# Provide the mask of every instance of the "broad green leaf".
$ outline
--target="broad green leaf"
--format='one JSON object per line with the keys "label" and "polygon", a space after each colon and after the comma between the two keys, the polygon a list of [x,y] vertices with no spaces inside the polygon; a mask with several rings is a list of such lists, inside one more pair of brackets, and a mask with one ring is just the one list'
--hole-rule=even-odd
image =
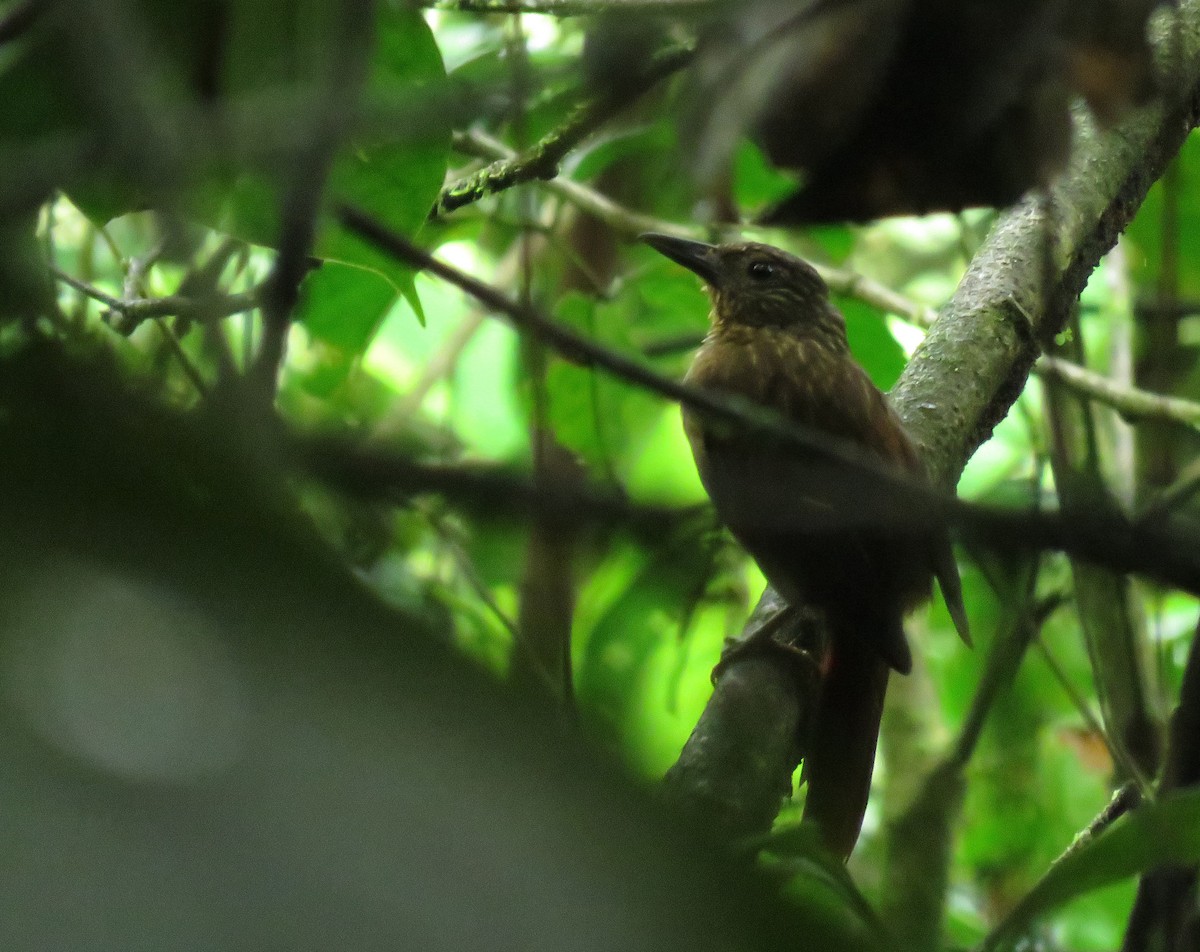
{"label": "broad green leaf", "polygon": [[[414,235],[423,223],[445,175],[450,119],[427,108],[446,77],[436,42],[419,12],[383,4],[373,23],[336,0],[232,0],[224,4],[183,3],[176,0],[141,0],[127,5],[89,6],[113,48],[98,42],[84,50],[69,41],[70,26],[51,17],[0,71],[0,155],[6,168],[22,168],[51,143],[104,143],[86,165],[63,164],[61,179],[46,178],[46,187],[59,186],[97,225],[130,210],[162,206],[184,208],[201,221],[255,244],[270,246],[278,241],[282,203],[304,158],[332,119],[322,114],[331,81],[346,82],[347,109],[357,101],[386,104],[399,116],[411,111],[414,121],[383,130],[360,131],[340,148],[329,174],[327,196],[359,204],[401,234]],[[408,296],[420,313],[409,270],[339,229],[318,229],[316,255],[360,267],[358,273],[318,274],[310,282],[310,298],[345,297],[350,281],[365,285],[351,294],[360,306],[342,315],[328,342],[360,351],[397,291]],[[318,308],[310,330],[319,337],[334,326]],[[106,69],[105,82],[89,81],[89,70]],[[113,70],[103,56],[119,57],[124,70]],[[221,115],[238,134],[208,120]],[[360,73],[366,82],[360,91],[352,80]]]}
{"label": "broad green leaf", "polygon": [[308,276],[304,284],[303,322],[308,331],[316,338],[352,354],[360,354],[372,338],[383,316],[396,300],[396,290],[376,272],[336,262],[327,262]]}
{"label": "broad green leaf", "polygon": [[1200,861],[1200,789],[1169,795],[1158,802],[1142,807],[1121,819],[1054,865],[989,937],[982,948],[990,952],[1005,947],[1036,919],[1077,897],[1164,864],[1193,865]]}
{"label": "broad green leaf", "polygon": [[883,317],[879,312],[855,299],[839,298],[836,303],[846,318],[847,334],[854,357],[866,370],[876,386],[883,390],[888,390],[896,383],[906,363],[904,351],[888,329]]}
{"label": "broad green leaf", "polygon": [[[554,359],[550,364],[546,377],[549,421],[559,442],[602,471],[623,467],[653,424],[660,401],[643,390],[618,381],[609,375]],[[583,294],[573,292],[560,299],[555,315],[563,323],[616,350],[631,351],[625,315],[620,309],[599,305]]]}
{"label": "broad green leaf", "polygon": [[1179,293],[1185,297],[1200,295],[1200,137],[1191,134],[1176,159],[1172,173],[1151,188],[1142,206],[1126,231],[1123,242],[1129,250],[1130,271],[1138,288],[1149,295],[1158,291],[1164,268],[1164,210],[1168,188],[1175,193],[1178,232],[1171,237],[1173,266],[1178,269]]}
{"label": "broad green leaf", "polygon": [[[435,201],[445,175],[449,134],[448,127],[421,130],[413,141],[405,141],[402,131],[396,142],[361,142],[344,149],[330,175],[329,191],[338,199],[358,205],[401,234],[413,236],[421,227]],[[378,43],[367,94],[402,99],[430,92],[434,84],[446,78],[441,58],[431,32],[419,13],[387,7],[380,17]],[[317,254],[334,260],[360,266],[359,281],[379,283],[382,277],[393,293],[385,300],[381,292],[360,292],[364,298],[370,293],[378,305],[346,316],[343,327],[355,331],[359,339],[354,349],[362,351],[377,328],[397,292],[407,297],[419,319],[423,317],[411,270],[342,230],[330,228],[318,239]]]}
{"label": "broad green leaf", "polygon": [[[401,129],[393,142],[352,141],[341,153],[330,174],[329,191],[338,201],[348,201],[365,209],[389,227],[405,235],[414,235],[421,227],[435,201],[445,175],[449,128],[421,129],[408,141]],[[380,14],[378,39],[367,94],[398,102],[431,94],[446,74],[433,35],[419,13],[388,7]],[[341,229],[327,228],[318,239],[316,251],[322,257],[359,267],[355,280],[376,285],[376,289],[358,291],[359,300],[376,302],[342,318],[342,336],[354,335],[353,350],[362,351],[377,328],[397,292],[405,296],[420,319],[423,312],[413,284],[411,270]],[[309,327],[318,337],[323,331]]]}
{"label": "broad green leaf", "polygon": [[692,531],[682,528],[646,558],[636,549],[618,550],[609,569],[633,569],[622,590],[602,610],[584,638],[581,650],[576,651],[576,692],[581,703],[607,734],[616,737],[629,732],[628,722],[644,688],[629,690],[647,675],[647,665],[660,640],[678,632],[685,605],[703,593],[703,583],[711,568],[711,557]]}
{"label": "broad green leaf", "polygon": [[781,200],[798,188],[798,177],[779,170],[768,163],[760,149],[746,139],[739,144],[734,156],[734,178],[737,198],[740,204],[751,209],[760,210]]}

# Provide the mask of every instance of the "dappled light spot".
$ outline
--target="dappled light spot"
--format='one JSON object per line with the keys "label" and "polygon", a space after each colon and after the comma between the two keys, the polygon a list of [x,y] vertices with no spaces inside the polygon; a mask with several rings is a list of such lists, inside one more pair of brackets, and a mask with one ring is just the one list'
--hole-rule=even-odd
{"label": "dappled light spot", "polygon": [[242,747],[246,705],[239,673],[210,621],[165,588],[89,565],[75,565],[28,587],[19,602],[13,630],[17,637],[5,647],[3,694],[25,714],[36,731],[56,747],[103,770],[133,781],[179,783],[215,775],[234,764]]}

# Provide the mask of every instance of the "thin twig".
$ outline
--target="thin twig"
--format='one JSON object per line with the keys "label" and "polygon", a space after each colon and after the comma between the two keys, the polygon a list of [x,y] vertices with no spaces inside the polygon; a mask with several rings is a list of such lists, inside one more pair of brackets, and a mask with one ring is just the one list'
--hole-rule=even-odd
{"label": "thin twig", "polygon": [[98,226],[94,230],[108,250],[114,261],[118,264],[124,259],[120,249],[107,226]]}
{"label": "thin twig", "polygon": [[1001,949],[1021,948],[1021,944],[1012,942],[1017,922],[1026,922],[1028,917],[1022,915],[1021,906],[1042,889],[1043,884],[1055,876],[1062,864],[1111,826],[1115,821],[1140,805],[1140,799],[1134,786],[1126,784],[1116,790],[1110,800],[1095,818],[1075,836],[1061,855],[1052,862],[1015,910],[1011,911],[975,948],[975,952],[997,952]]}
{"label": "thin twig", "polygon": [[1089,731],[1102,740],[1114,764],[1118,764],[1135,785],[1140,793],[1148,795],[1150,791],[1150,782],[1126,754],[1123,748],[1113,743],[1100,720],[1090,707],[1085,699],[1071,682],[1066,672],[1051,651],[1039,631],[1035,636],[1035,642],[1054,677],[1082,718]]}
{"label": "thin twig", "polygon": [[[128,259],[125,266],[125,276],[123,284],[124,294],[124,300],[130,300],[146,297],[146,278],[150,269],[162,255],[165,245],[160,242],[146,254]],[[123,256],[113,244],[110,248],[118,261],[123,260]],[[106,230],[101,228],[101,235],[106,234]]]}
{"label": "thin twig", "polygon": [[[1157,729],[1148,703],[1142,654],[1145,627],[1136,620],[1142,613],[1126,580],[1109,571],[1071,559],[1071,567],[1077,612],[1094,675],[1096,690],[1111,746],[1117,753],[1116,763],[1144,787],[1146,777],[1156,774],[1158,758]],[[1071,393],[1058,377],[1051,377],[1044,389],[1051,442],[1051,465],[1059,497],[1066,505],[1117,504],[1105,486],[1101,459],[1102,451],[1092,404]],[[1068,366],[1071,357],[1077,365],[1083,361],[1084,341],[1077,307],[1071,303],[1067,326],[1072,331],[1061,351],[1064,356],[1057,367]]]}
{"label": "thin twig", "polygon": [[175,358],[183,372],[202,398],[208,395],[208,387],[198,369],[184,350],[177,336],[164,320],[156,319],[154,323],[158,328],[168,349]]}
{"label": "thin twig", "polygon": [[[657,232],[693,239],[702,237],[700,229],[657,218],[628,208],[587,186],[567,178],[559,177],[541,183],[544,188],[606,224],[616,232],[632,237],[648,232]],[[914,301],[878,282],[859,273],[810,261],[832,292],[862,301],[882,311],[893,314],[919,327],[926,328],[936,319],[937,313],[935,309]],[[513,160],[517,154],[499,141],[477,130],[454,134],[453,145],[459,151],[497,160]]]}
{"label": "thin twig", "polygon": [[930,327],[938,316],[938,311],[931,307],[912,300],[876,280],[855,272],[810,262],[832,292],[862,301],[880,310],[894,315],[922,329]]}
{"label": "thin twig", "polygon": [[49,271],[58,280],[89,297],[106,305],[111,311],[122,312],[126,302],[107,294],[94,286],[76,278],[54,265],[49,265]]}
{"label": "thin twig", "polygon": [[487,584],[481,577],[470,555],[454,535],[453,531],[431,507],[416,507],[423,515],[452,561],[457,575],[466,581],[467,585],[514,641],[520,640],[520,633],[517,625],[501,608]]}
{"label": "thin twig", "polygon": [[[794,454],[811,486],[828,493],[828,511],[841,531],[857,525],[925,533],[938,523],[955,525],[964,540],[1002,552],[1060,550],[1119,572],[1138,572],[1188,591],[1200,592],[1200,551],[1193,533],[1178,525],[1134,523],[1116,509],[1091,505],[1060,513],[1035,510],[1019,512],[957,500],[922,481],[899,473],[846,442],[793,423],[750,401],[699,389],[655,372],[639,360],[608,348],[560,324],[536,308],[513,301],[497,289],[438,260],[361,211],[343,205],[335,211],[343,226],[397,259],[447,280],[507,319],[514,327],[541,340],[570,362],[602,370],[633,385],[688,406],[717,424],[761,437]],[[814,513],[806,508],[804,513],[781,511],[778,518],[807,518],[810,524]]]}
{"label": "thin twig", "polygon": [[563,158],[585,138],[659,82],[688,64],[694,55],[692,47],[680,46],[663,50],[652,59],[637,82],[623,88],[635,90],[634,94],[607,95],[585,102],[560,126],[550,132],[519,157],[497,161],[465,179],[451,184],[443,189],[429,217],[437,217],[473,203],[487,196],[519,184],[539,179],[550,179],[558,174],[558,167]]}
{"label": "thin twig", "polygon": [[[568,178],[559,177],[540,182],[546,190],[563,198],[581,210],[602,221],[615,231],[633,236],[649,231],[656,231],[683,237],[697,237],[698,229],[686,227],[632,210],[620,205],[601,193]],[[511,161],[517,159],[517,153],[498,140],[479,130],[472,130],[465,132],[455,132],[451,143],[457,151],[497,161]]]}
{"label": "thin twig", "polygon": [[1167,421],[1191,428],[1200,427],[1200,402],[1162,395],[1125,385],[1073,363],[1049,356],[1042,356],[1033,368],[1040,376],[1057,378],[1072,389],[1114,409],[1127,420],[1154,419]]}
{"label": "thin twig", "polygon": [[437,259],[364,212],[344,204],[335,211],[342,225],[380,250],[400,260],[449,282],[485,305],[493,313],[504,315],[514,326],[554,349],[561,357],[576,365],[601,369],[622,380],[692,408],[710,418],[773,439],[786,448],[847,466],[847,472],[875,475],[900,493],[907,489],[928,506],[940,506],[942,498],[922,482],[897,473],[860,448],[822,432],[797,425],[754,402],[731,395],[721,395],[680,382],[659,373],[637,359],[604,346],[558,322],[531,305],[512,300],[496,288]]}
{"label": "thin twig", "polygon": [[217,295],[205,300],[175,295],[156,298],[137,298],[123,301],[51,265],[49,270],[56,279],[104,305],[111,312],[121,315],[127,323],[123,329],[130,330],[147,319],[170,316],[187,317],[196,320],[216,320],[259,307],[260,290],[256,288],[236,294]]}
{"label": "thin twig", "polygon": [[1138,786],[1132,781],[1127,781],[1115,790],[1106,805],[1088,825],[1075,836],[1063,852],[1051,863],[1047,874],[1069,857],[1077,852],[1110,826],[1118,819],[1143,803],[1143,796]]}

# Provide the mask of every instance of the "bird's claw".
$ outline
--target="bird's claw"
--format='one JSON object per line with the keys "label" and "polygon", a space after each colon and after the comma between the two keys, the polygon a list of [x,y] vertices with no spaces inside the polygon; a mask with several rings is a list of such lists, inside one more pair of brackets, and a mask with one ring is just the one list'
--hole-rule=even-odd
{"label": "bird's claw", "polygon": [[820,678],[820,665],[809,651],[780,641],[773,636],[774,632],[761,629],[748,637],[727,639],[720,658],[711,673],[711,682],[715,686],[726,670],[736,662],[750,656],[774,657],[786,663],[794,672],[798,682],[802,684],[811,684]]}

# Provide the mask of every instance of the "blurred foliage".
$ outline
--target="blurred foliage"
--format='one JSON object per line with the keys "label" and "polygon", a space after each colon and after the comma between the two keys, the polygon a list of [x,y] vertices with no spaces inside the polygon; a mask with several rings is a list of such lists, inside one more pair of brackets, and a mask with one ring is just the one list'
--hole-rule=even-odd
{"label": "blurred foliage", "polygon": [[[450,130],[477,126],[518,151],[562,124],[592,87],[580,68],[589,21],[416,10],[396,0],[379,4],[370,32],[357,5],[310,0],[185,3],[141,0],[117,4],[64,3],[39,17],[25,35],[0,45],[0,226],[0,345],[10,350],[32,329],[64,339],[72,353],[111,355],[138,389],[177,411],[202,409],[230,392],[263,336],[261,314],[251,309],[222,320],[164,313],[126,330],[101,295],[122,301],[260,290],[271,270],[288,193],[308,142],[333,133],[323,207],[351,201],[467,272],[543,307],[566,325],[677,378],[706,327],[707,304],[693,277],[632,240],[638,228],[606,229],[541,182],[513,188],[441,220],[426,220],[441,187],[481,167],[481,160],[449,150]],[[320,262],[304,279],[274,402],[292,432],[341,435],[445,467],[495,461],[537,475],[533,433],[544,429],[583,464],[590,482],[623,498],[686,508],[671,530],[651,537],[623,525],[590,525],[575,538],[567,573],[574,592],[571,653],[578,716],[594,739],[651,779],[669,767],[702,711],[723,639],[739,633],[763,579],[709,515],[674,406],[593,370],[536,353],[454,288],[396,264],[320,215],[311,252]],[[1052,948],[1101,951],[1118,945],[1132,898],[1132,875],[1161,858],[1196,860],[1195,838],[1173,839],[1170,822],[1198,829],[1194,796],[1165,802],[1087,845],[1043,879],[1054,860],[1105,806],[1119,771],[1096,721],[1101,712],[1064,559],[1047,556],[1037,592],[1065,601],[1041,629],[1012,686],[998,697],[967,770],[968,792],[952,866],[947,942],[973,945],[1001,923]],[[478,513],[447,492],[364,501],[298,476],[292,486],[304,517],[373,593],[417,618],[503,679],[519,629],[522,563],[530,538],[527,520]],[[1084,293],[1076,331],[1090,367],[1130,384],[1155,360],[1144,309],[1175,302],[1170,392],[1200,401],[1200,145],[1194,137]],[[976,211],[852,227],[751,233],[818,261],[861,273],[933,307],[948,299],[994,216]],[[681,173],[670,83],[644,97],[568,155],[561,177],[613,196],[643,215],[677,226],[710,214]],[[936,746],[958,735],[1005,611],[984,558],[963,562],[966,605],[980,646],[963,650],[940,601],[914,618],[910,632],[934,686],[927,738]],[[963,474],[962,495],[1017,505],[1051,499],[1045,395],[1036,377]],[[767,866],[828,921],[839,935],[857,936],[881,877],[888,818],[873,814],[850,871],[867,896],[811,865],[803,840],[776,843]],[[1196,609],[1192,599],[1138,584],[1135,595],[1147,622],[1143,654],[1156,718],[1174,705]],[[881,388],[893,386],[923,331],[854,297],[839,297],[855,355]],[[1137,454],[1150,451],[1113,410],[1095,408],[1103,474],[1122,500],[1144,499]],[[753,212],[794,186],[743,143],[729,183],[730,206]],[[1172,472],[1181,473],[1198,449],[1194,434],[1172,433]],[[242,451],[251,457],[269,442],[243,420]],[[882,764],[875,781],[882,789],[905,764]],[[99,294],[50,278],[49,265]],[[688,28],[677,23],[653,35],[677,40]],[[196,279],[210,261],[219,262],[206,289]]]}

